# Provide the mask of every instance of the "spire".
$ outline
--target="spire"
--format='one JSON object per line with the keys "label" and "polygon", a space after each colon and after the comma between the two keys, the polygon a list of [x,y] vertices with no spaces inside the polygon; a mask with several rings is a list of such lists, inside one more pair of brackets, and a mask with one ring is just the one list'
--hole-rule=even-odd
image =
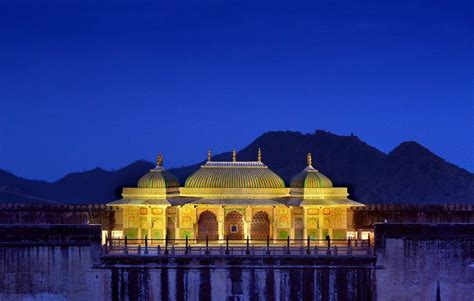
{"label": "spire", "polygon": [[308,167],[312,166],[312,157],[311,153],[308,153],[307,156],[307,163]]}
{"label": "spire", "polygon": [[208,154],[207,155],[208,161],[211,161],[212,156],[210,147],[208,150]]}
{"label": "spire", "polygon": [[261,150],[262,149],[258,148],[258,162],[261,162],[262,157]]}
{"label": "spire", "polygon": [[232,154],[232,161],[235,162],[236,162],[236,151],[234,147]]}
{"label": "spire", "polygon": [[158,154],[157,157],[156,162],[157,166],[163,166],[163,158],[162,154]]}

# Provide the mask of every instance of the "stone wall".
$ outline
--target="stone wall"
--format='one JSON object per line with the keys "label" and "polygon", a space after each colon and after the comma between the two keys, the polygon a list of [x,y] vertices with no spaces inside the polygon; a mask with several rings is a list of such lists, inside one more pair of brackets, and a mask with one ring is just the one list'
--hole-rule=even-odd
{"label": "stone wall", "polygon": [[375,228],[377,265],[376,275],[377,283],[377,295],[379,300],[392,300],[396,301],[411,300],[437,300],[437,293],[441,300],[474,300],[474,224],[382,224],[377,224]]}
{"label": "stone wall", "polygon": [[107,294],[107,274],[101,271],[91,269],[93,260],[93,253],[95,252],[91,246],[68,246],[64,247],[42,246],[33,247],[0,247],[0,300],[50,300],[54,301],[73,300],[112,300]]}
{"label": "stone wall", "polygon": [[191,264],[186,267],[153,268],[141,265],[127,267],[123,265],[110,268],[93,268],[93,251],[90,247],[82,246],[50,247],[16,247],[0,248],[0,300],[186,300],[353,300],[376,300],[375,289],[374,268],[365,266],[322,266],[302,267],[260,265],[256,266],[237,264],[231,266]]}
{"label": "stone wall", "polygon": [[[222,296],[236,299],[277,300],[392,300],[396,301],[413,300],[436,300],[438,293],[441,300],[474,300],[474,224],[375,224],[375,235],[376,269],[373,265],[352,263],[336,264],[334,260],[329,264],[292,264],[287,265],[263,262],[250,264],[244,260],[230,264],[219,263],[217,257],[211,262],[191,261],[184,267],[172,266],[155,268],[144,263],[128,266],[112,264],[106,268],[92,268],[98,261],[98,244],[87,246],[0,246],[0,300],[38,299],[43,300],[89,300],[96,298],[104,300],[128,299],[132,300],[148,298],[152,300],[168,299],[177,300],[221,299]],[[100,212],[107,212],[106,208],[98,208],[91,216]],[[26,227],[12,224],[22,233]],[[15,213],[29,214],[25,207]],[[97,226],[90,229],[98,236],[99,230]],[[50,229],[65,229],[60,225]],[[67,231],[82,227],[69,227]]]}

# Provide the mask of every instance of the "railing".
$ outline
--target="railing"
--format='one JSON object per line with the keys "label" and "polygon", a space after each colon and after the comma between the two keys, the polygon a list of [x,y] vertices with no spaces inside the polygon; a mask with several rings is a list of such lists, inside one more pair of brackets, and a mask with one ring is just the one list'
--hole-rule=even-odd
{"label": "railing", "polygon": [[347,255],[351,256],[372,255],[373,249],[370,240],[332,239],[328,235],[325,239],[312,239],[309,237],[306,239],[277,239],[227,239],[206,240],[176,239],[171,240],[165,239],[106,239],[106,244],[103,245],[103,253],[105,256],[110,255],[142,255],[165,256],[194,256],[225,255],[240,256],[289,255],[319,256],[328,255]]}

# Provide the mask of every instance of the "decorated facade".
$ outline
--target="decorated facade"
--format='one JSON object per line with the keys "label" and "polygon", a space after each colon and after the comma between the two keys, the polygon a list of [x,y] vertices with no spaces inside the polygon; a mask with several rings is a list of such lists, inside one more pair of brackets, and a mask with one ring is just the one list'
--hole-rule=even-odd
{"label": "decorated facade", "polygon": [[331,180],[313,167],[311,154],[307,154],[307,167],[291,179],[289,187],[285,185],[283,179],[262,162],[262,156],[259,149],[256,161],[237,161],[235,149],[231,161],[213,161],[209,150],[207,162],[189,177],[181,188],[177,178],[163,168],[163,157],[159,154],[156,167],[139,179],[137,188],[123,188],[122,199],[107,204],[115,209],[115,227],[113,233],[115,237],[163,239],[182,239],[187,238],[191,240],[242,239],[250,238],[251,240],[282,239],[292,238],[303,239],[309,236],[313,239],[322,239],[328,235],[336,239],[345,239],[348,234],[348,207],[364,206],[348,198],[347,187],[334,187]]}

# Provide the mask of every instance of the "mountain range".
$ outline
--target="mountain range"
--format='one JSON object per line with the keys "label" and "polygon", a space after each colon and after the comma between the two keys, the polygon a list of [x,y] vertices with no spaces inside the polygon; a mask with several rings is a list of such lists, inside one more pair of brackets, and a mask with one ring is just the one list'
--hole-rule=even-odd
{"label": "mountain range", "polygon": [[[258,147],[262,149],[263,155],[262,161],[278,174],[288,183],[292,177],[306,166],[306,154],[310,151],[313,155],[313,166],[329,177],[336,186],[345,186],[349,188],[350,198],[367,204],[474,204],[474,174],[444,160],[416,142],[404,142],[387,154],[382,152],[362,141],[356,135],[340,136],[324,131],[318,130],[311,134],[287,131],[275,131],[265,133],[237,153],[238,160],[256,160]],[[24,179],[0,169],[0,203],[57,203],[76,204],[105,203],[119,198],[122,187],[135,187],[139,178],[155,165],[150,162],[141,160],[114,171],[109,171],[99,168],[83,172],[71,173],[57,181],[50,182]],[[180,179],[182,186],[186,178],[200,167],[204,160],[193,165],[168,169]],[[231,152],[214,155],[213,160],[231,160]]]}

